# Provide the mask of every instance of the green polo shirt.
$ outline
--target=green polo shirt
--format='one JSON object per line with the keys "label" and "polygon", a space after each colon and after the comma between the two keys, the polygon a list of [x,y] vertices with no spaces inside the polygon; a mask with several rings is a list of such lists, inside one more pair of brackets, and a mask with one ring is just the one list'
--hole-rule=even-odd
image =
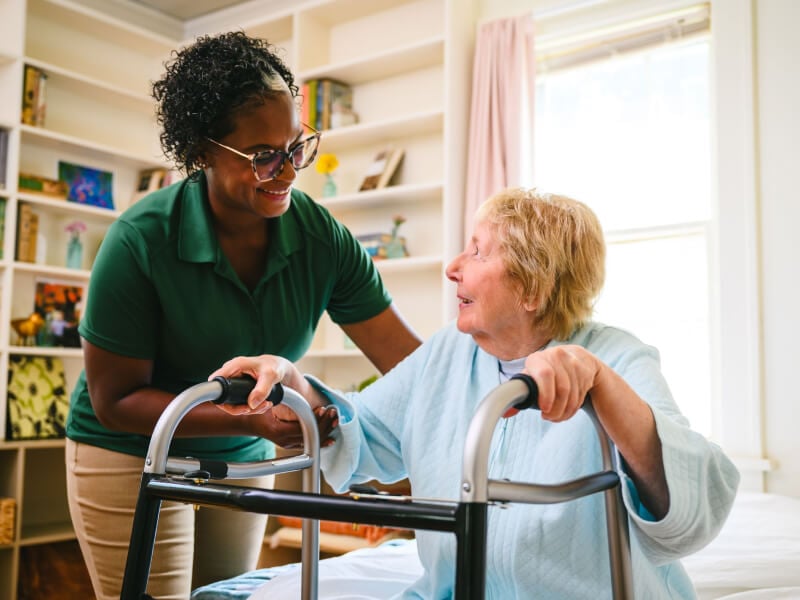
{"label": "green polo shirt", "polygon": [[[111,225],[96,257],[79,334],[94,345],[117,354],[154,361],[153,386],[176,394],[201,381],[230,358],[241,355],[278,354],[296,362],[307,351],[322,313],[327,311],[334,322],[346,325],[376,316],[390,305],[390,298],[370,258],[348,230],[302,192],[293,189],[291,206],[283,216],[269,220],[270,241],[265,272],[252,293],[238,278],[218,244],[213,228],[204,179],[182,181],[152,194],[132,206]],[[83,372],[72,394],[66,435],[74,440],[133,455],[145,456],[149,437],[108,430],[99,423],[92,408]],[[176,455],[244,461],[266,459],[274,454],[272,443],[254,437],[211,437],[207,438],[175,438],[171,452]]]}

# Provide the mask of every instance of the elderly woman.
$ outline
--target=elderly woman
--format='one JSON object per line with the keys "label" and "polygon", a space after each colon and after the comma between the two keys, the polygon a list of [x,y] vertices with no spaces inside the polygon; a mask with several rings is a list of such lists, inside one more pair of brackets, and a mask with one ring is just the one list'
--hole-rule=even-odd
{"label": "elderly woman", "polygon": [[[390,482],[409,477],[415,496],[459,498],[460,455],[469,422],[478,403],[488,392],[514,374],[524,371],[538,381],[540,410],[509,414],[495,434],[488,473],[491,478],[548,483],[576,478],[598,469],[601,462],[590,419],[577,412],[589,392],[596,412],[623,459],[623,492],[630,523],[635,592],[639,598],[694,598],[692,586],[678,559],[706,545],[719,531],[733,500],[740,475],[719,448],[691,429],[673,399],[659,367],[658,352],[629,333],[590,320],[593,303],[603,284],[605,248],[600,224],[588,206],[569,198],[512,188],[495,195],[479,208],[473,235],[464,251],[448,265],[447,276],[456,284],[459,313],[456,323],[437,333],[387,375],[361,393],[343,396],[305,379],[288,360],[270,356],[233,359],[213,375],[249,374],[259,379],[245,410],[264,410],[266,392],[278,380],[299,391],[315,406],[334,404],[339,413],[338,440],[323,452],[323,469],[328,482],[342,492],[352,483],[373,479]],[[597,496],[557,505],[520,505],[490,511],[487,562],[487,598],[606,598],[610,595],[602,497]],[[453,595],[455,543],[451,535],[419,531],[416,538],[424,573],[402,596],[409,598],[448,598]]]}

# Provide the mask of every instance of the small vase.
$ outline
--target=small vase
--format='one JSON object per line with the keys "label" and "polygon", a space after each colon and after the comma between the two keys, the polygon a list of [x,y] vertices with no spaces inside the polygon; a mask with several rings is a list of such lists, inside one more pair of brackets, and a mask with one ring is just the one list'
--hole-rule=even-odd
{"label": "small vase", "polygon": [[386,245],[386,258],[401,258],[407,256],[408,254],[405,247],[404,239],[395,235],[390,240]]}
{"label": "small vase", "polygon": [[326,174],[326,180],[323,187],[322,192],[322,197],[332,197],[337,195],[337,187],[336,183],[331,174]]}
{"label": "small vase", "polygon": [[66,262],[66,267],[74,269],[81,269],[83,260],[83,248],[81,240],[76,234],[70,237],[67,247]]}

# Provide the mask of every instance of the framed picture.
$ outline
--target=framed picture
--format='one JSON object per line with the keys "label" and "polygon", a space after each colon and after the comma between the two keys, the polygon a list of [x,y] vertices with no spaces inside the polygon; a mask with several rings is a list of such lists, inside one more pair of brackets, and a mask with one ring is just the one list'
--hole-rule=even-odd
{"label": "framed picture", "polygon": [[81,204],[114,210],[113,198],[113,177],[111,172],[101,170],[65,162],[59,160],[58,167],[58,177],[68,185],[68,191],[67,200]]}
{"label": "framed picture", "polygon": [[6,440],[15,440],[61,438],[65,437],[65,427],[69,405],[64,367],[60,358],[52,357],[17,355],[12,354],[9,358],[8,376]]}
{"label": "framed picture", "polygon": [[83,286],[70,282],[63,282],[51,280],[37,279],[35,292],[34,311],[42,317],[44,323],[37,336],[37,345],[46,346],[80,347],[78,328],[84,297],[84,290]]}
{"label": "framed picture", "polygon": [[404,150],[401,148],[387,148],[382,150],[375,156],[367,170],[358,191],[366,191],[383,188],[387,186],[395,175],[400,164],[404,156]]}

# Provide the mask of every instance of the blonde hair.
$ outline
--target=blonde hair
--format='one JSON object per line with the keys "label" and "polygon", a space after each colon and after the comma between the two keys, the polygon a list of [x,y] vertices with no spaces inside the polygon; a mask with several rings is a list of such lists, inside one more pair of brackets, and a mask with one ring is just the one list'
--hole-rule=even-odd
{"label": "blonde hair", "polygon": [[503,253],[503,259],[509,275],[520,284],[522,295],[521,302],[535,304],[535,326],[555,339],[564,340],[590,319],[596,298],[602,288],[605,275],[605,244],[601,226],[594,212],[586,205],[568,197],[540,192],[535,189],[509,188],[492,196],[479,207],[476,216],[478,222],[486,222],[494,227]]}

